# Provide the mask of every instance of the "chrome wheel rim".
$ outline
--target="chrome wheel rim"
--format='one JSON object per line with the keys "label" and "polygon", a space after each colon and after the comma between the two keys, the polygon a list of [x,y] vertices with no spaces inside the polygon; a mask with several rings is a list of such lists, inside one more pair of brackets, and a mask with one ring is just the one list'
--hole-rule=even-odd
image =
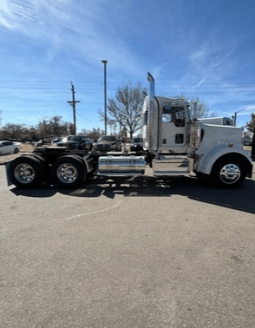
{"label": "chrome wheel rim", "polygon": [[67,183],[67,184],[72,183],[77,180],[78,176],[78,172],[77,168],[73,165],[68,163],[63,163],[65,164],[60,165],[57,170],[57,176],[60,182]]}
{"label": "chrome wheel rim", "polygon": [[32,182],[34,180],[35,176],[35,172],[34,168],[30,165],[26,163],[22,163],[18,165],[17,165],[14,171],[14,175],[17,181],[24,184],[28,184]]}
{"label": "chrome wheel rim", "polygon": [[224,166],[223,166],[221,170],[220,171],[220,179],[226,184],[230,184],[234,183],[239,180],[239,179],[241,175],[241,171],[239,167],[235,164],[228,164]]}

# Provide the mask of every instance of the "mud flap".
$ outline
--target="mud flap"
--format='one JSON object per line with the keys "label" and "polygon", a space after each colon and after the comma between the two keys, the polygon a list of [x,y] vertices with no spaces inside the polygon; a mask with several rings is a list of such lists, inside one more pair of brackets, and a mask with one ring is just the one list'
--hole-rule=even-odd
{"label": "mud flap", "polygon": [[6,163],[8,164],[5,164],[6,178],[7,182],[7,186],[13,185],[12,184],[12,183],[9,177],[9,173],[8,175],[9,169],[8,171],[10,164],[11,163]]}

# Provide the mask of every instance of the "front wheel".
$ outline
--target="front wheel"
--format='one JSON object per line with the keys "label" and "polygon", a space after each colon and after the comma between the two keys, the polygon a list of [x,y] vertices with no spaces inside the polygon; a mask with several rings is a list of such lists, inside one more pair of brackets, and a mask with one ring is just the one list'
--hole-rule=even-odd
{"label": "front wheel", "polygon": [[225,158],[221,159],[216,162],[212,171],[211,178],[212,176],[213,181],[217,186],[226,188],[231,189],[238,187],[242,184],[245,178],[246,174],[246,166],[243,160],[239,158],[235,158],[233,157],[231,158]]}

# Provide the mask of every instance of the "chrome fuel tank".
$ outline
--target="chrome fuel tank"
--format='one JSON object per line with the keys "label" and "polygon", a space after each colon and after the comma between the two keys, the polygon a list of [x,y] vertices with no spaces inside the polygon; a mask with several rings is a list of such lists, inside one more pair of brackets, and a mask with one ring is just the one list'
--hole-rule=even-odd
{"label": "chrome fuel tank", "polygon": [[98,167],[98,175],[117,176],[128,176],[139,175],[144,174],[146,163],[144,156],[103,156],[99,158]]}

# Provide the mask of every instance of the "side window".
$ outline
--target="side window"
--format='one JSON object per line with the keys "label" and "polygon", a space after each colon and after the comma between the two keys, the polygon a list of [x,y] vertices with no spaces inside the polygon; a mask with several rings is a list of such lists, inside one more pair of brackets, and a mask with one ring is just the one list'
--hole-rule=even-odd
{"label": "side window", "polygon": [[176,117],[175,121],[175,125],[178,127],[184,127],[185,125],[185,112],[183,108],[179,108],[181,109],[175,113]]}
{"label": "side window", "polygon": [[174,123],[176,127],[181,127],[185,126],[185,112],[183,107],[177,107],[165,106],[164,108],[163,106],[162,121],[164,123]]}
{"label": "side window", "polygon": [[144,113],[144,125],[148,125],[148,112],[147,109]]}
{"label": "side window", "polygon": [[173,118],[172,114],[168,113],[164,113],[163,111],[162,118],[162,122],[167,123],[173,122]]}
{"label": "side window", "polygon": [[169,106],[165,106],[164,108],[163,106],[162,121],[164,123],[169,123],[173,122],[173,114],[171,110],[171,107]]}

